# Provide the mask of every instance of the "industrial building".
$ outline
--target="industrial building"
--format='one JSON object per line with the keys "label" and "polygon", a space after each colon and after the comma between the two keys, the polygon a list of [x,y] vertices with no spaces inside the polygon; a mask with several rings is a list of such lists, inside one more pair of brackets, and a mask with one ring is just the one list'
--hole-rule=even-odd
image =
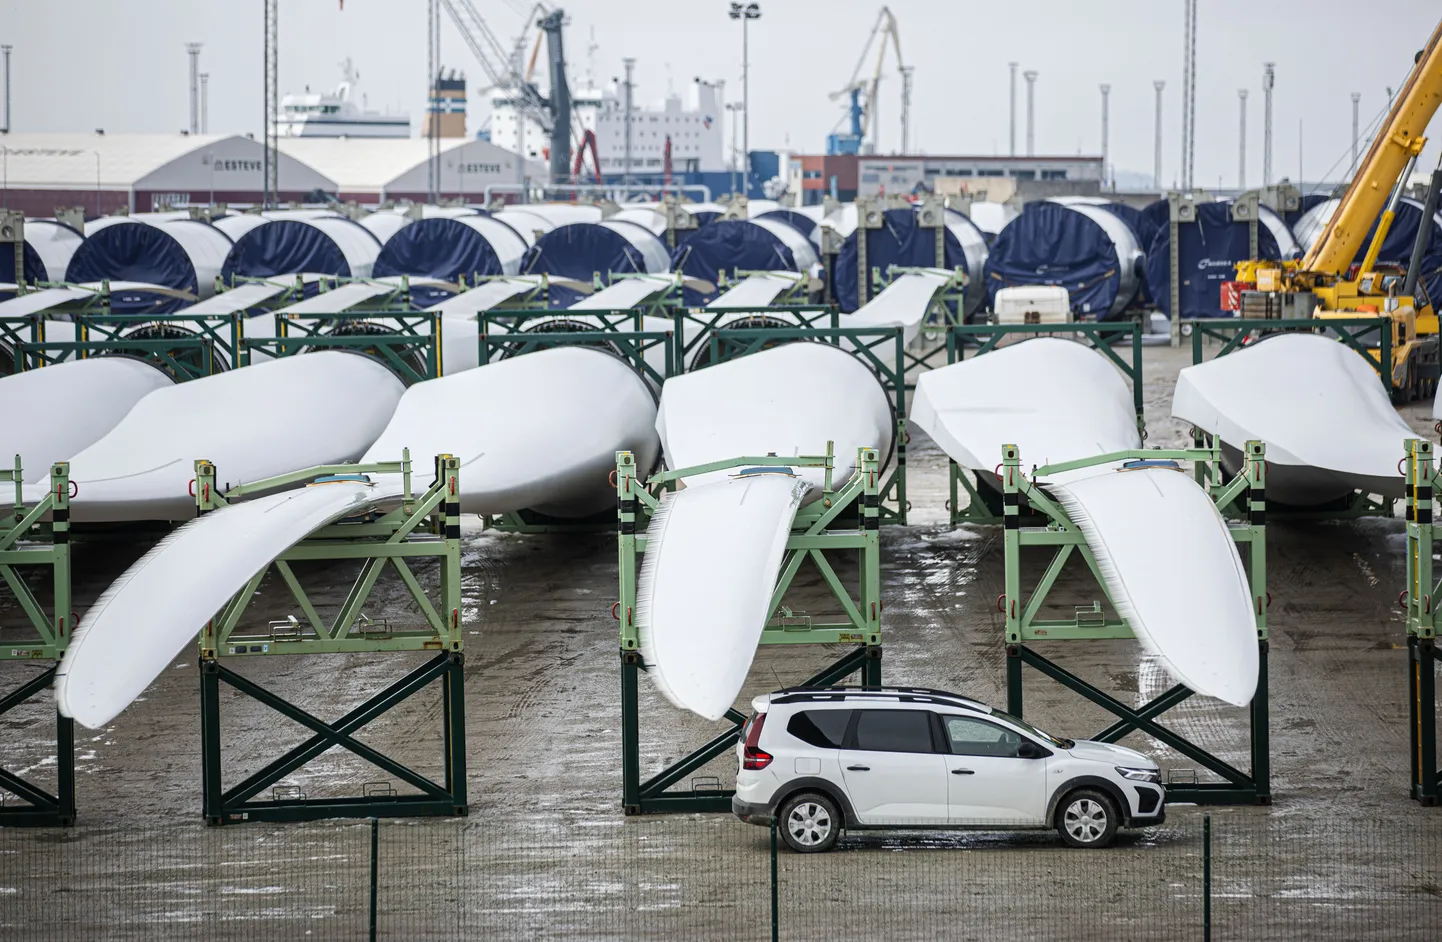
{"label": "industrial building", "polygon": [[[975,180],[983,190],[987,179],[1007,178],[1019,184],[1038,182],[1055,186],[1038,188],[1073,195],[1098,194],[1103,178],[1103,159],[1099,156],[963,156],[835,154],[831,155],[797,155],[790,158],[788,181],[789,192],[800,193],[802,205],[816,205],[826,196],[846,201],[861,197],[910,194],[922,190],[939,191],[938,180]],[[1017,186],[1018,191],[1032,188]]]}
{"label": "industrial building", "polygon": [[[327,191],[341,200],[372,204],[385,200],[426,201],[430,180],[428,165],[430,141],[418,138],[385,139],[305,138],[283,138],[277,143],[282,155],[311,167],[336,183]],[[522,172],[515,154],[486,141],[457,138],[440,139],[439,179],[435,189],[440,198],[481,201],[495,187],[516,187],[526,177],[535,182],[547,179],[547,167],[541,162],[530,161]]]}
{"label": "industrial building", "polygon": [[[144,212],[174,204],[216,202],[249,203],[261,201],[264,160],[263,144],[248,137],[175,134],[111,134],[96,133],[10,133],[0,139],[0,172],[5,190],[0,202],[10,209],[36,216],[52,216],[58,208],[80,207],[88,216],[128,212]],[[279,198],[284,201],[303,201],[318,192],[334,193],[338,186],[332,178],[282,152],[278,159]]]}

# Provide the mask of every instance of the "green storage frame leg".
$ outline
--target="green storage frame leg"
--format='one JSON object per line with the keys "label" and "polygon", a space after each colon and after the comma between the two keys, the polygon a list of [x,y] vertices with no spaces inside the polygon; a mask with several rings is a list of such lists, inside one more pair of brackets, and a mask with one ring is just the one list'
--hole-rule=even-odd
{"label": "green storage frame leg", "polygon": [[[196,462],[196,498],[200,513],[213,511],[246,494],[327,475],[401,474],[404,482],[401,506],[377,518],[326,526],[251,577],[244,589],[199,633],[203,816],[211,826],[257,821],[286,822],[342,817],[455,816],[468,813],[464,711],[464,648],[460,617],[459,459],[445,454],[435,458],[435,480],[423,493],[412,492],[409,453],[400,462],[319,467],[235,488],[221,496],[216,489],[216,467],[205,460]],[[366,654],[432,653],[432,657],[333,722],[320,718],[233,670],[225,661],[282,655],[332,655],[341,653]],[[310,731],[310,737],[226,788],[221,691],[223,686],[276,712]],[[425,690],[439,688],[443,771],[439,783],[356,739],[355,734],[366,725]],[[332,747],[348,751],[416,792],[399,795],[389,781],[366,783],[358,795],[314,799],[283,781]],[[356,582],[332,621],[324,621],[290,566],[299,560],[349,560],[362,563]],[[269,634],[241,634],[239,624],[264,575],[273,567],[290,590],[303,618],[271,625]],[[426,627],[403,629],[366,619],[361,610],[385,568],[394,568]],[[436,560],[440,571],[436,605],[410,568],[415,560]]]}
{"label": "green storage frame leg", "polygon": [[[32,504],[24,504],[22,492],[23,470],[20,456],[15,457],[13,468],[0,472],[0,483],[11,483],[15,492],[9,517],[0,526],[0,578],[20,606],[30,631],[0,648],[0,664],[18,662],[45,666],[0,697],[0,717],[41,698],[52,688],[59,662],[76,627],[71,607],[71,578],[69,500],[74,495],[67,462],[58,462],[50,468],[50,487],[45,497]],[[54,791],[18,773],[0,767],[0,826],[31,827],[69,827],[77,821],[74,721],[55,709],[55,778]],[[49,569],[53,600],[48,612],[19,573],[21,569]]]}
{"label": "green storage frame leg", "polygon": [[1432,442],[1410,438],[1404,444],[1407,587],[1402,596],[1406,612],[1409,728],[1410,797],[1426,807],[1439,804],[1439,779],[1437,748],[1436,653],[1437,616],[1434,601],[1442,590],[1442,583],[1435,581],[1433,564],[1435,503],[1437,470]]}
{"label": "green storage frame leg", "polygon": [[[622,808],[627,815],[674,812],[729,812],[733,790],[693,779],[690,789],[672,788],[733,747],[747,716],[734,708],[725,713],[725,728],[682,758],[648,778],[642,778],[640,674],[646,670],[635,622],[637,578],[646,544],[645,525],[666,491],[692,475],[745,467],[825,468],[824,497],[798,512],[760,644],[855,644],[851,650],[804,681],[802,686],[833,686],[851,675],[859,675],[861,686],[880,687],[882,658],[879,532],[881,509],[880,457],[875,449],[860,449],[857,474],[838,488],[832,488],[833,454],[813,457],[746,457],[658,474],[642,483],[632,453],[618,452],[615,479],[618,501],[617,541],[620,597],[612,611],[620,626],[619,660],[621,687]],[[800,566],[809,559],[817,568],[848,620],[821,625],[783,605]],[[859,584],[854,591],[841,581],[826,556],[838,550],[859,553]],[[857,529],[839,529],[836,519],[848,510],[856,515]]]}

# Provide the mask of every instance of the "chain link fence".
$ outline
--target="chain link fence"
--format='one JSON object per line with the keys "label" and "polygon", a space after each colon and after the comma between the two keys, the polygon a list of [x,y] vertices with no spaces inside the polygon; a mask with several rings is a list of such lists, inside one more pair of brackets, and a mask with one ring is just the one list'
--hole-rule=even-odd
{"label": "chain link fence", "polygon": [[1112,849],[1072,851],[1049,832],[853,832],[830,854],[792,854],[769,830],[715,815],[633,819],[559,815],[483,820],[396,820],[207,828],[198,824],[0,832],[0,938],[6,939],[518,939],[936,939],[1246,939],[1389,940],[1442,938],[1442,826],[1436,817],[1332,821],[1238,808],[1212,814],[1174,813],[1166,826],[1121,835]]}

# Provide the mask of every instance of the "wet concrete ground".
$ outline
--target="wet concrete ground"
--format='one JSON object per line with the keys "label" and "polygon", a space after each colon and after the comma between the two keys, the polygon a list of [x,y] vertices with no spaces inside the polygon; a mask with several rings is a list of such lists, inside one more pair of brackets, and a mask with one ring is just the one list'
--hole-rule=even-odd
{"label": "wet concrete ground", "polygon": [[[502,536],[464,527],[469,819],[382,823],[379,901],[382,937],[769,938],[767,833],[724,816],[622,817],[613,536]],[[1442,907],[1442,813],[1408,801],[1407,662],[1398,593],[1404,583],[1401,521],[1274,523],[1268,527],[1273,805],[1213,810],[1214,914],[1219,938],[1437,938]],[[353,937],[365,928],[370,831],[362,824],[204,828],[200,822],[200,729],[196,652],[187,649],[140,700],[102,731],[77,730],[80,822],[72,831],[0,833],[0,937]],[[1174,806],[1167,825],[1103,854],[1065,851],[1051,835],[858,836],[828,858],[779,855],[783,938],[1200,938],[1202,811]],[[1004,706],[1000,530],[947,527],[945,456],[915,430],[909,454],[911,526],[884,528],[885,681],[953,689]],[[425,658],[397,656],[255,658],[237,666],[246,676],[322,717],[336,718]],[[1142,704],[1171,683],[1135,642],[1038,643],[1037,650],[1127,703]],[[431,689],[365,728],[360,740],[436,779],[441,775],[439,694]],[[302,728],[259,705],[224,694],[227,783],[233,783],[306,736]],[[676,710],[641,681],[643,773],[653,772],[717,733],[720,727]],[[1165,716],[1168,726],[1240,768],[1248,768],[1246,712],[1196,697]],[[0,715],[0,766],[48,781],[54,728],[43,705]],[[1065,689],[1027,672],[1026,717],[1060,735],[1091,736],[1112,718]],[[1146,349],[1148,444],[1183,445],[1186,427],[1168,416],[1173,383],[1190,350]],[[313,798],[350,794],[387,777],[353,756],[331,751],[287,780]],[[760,650],[743,698],[799,681],[845,651],[792,647]],[[144,548],[120,543],[76,546],[75,608],[81,612]],[[312,566],[299,572],[322,605],[338,606],[351,584],[346,566]],[[266,580],[248,615],[254,625],[289,614],[293,606],[280,580]],[[408,615],[398,584],[385,583],[366,613],[401,624]],[[1184,775],[1195,763],[1136,733],[1124,741]],[[1061,606],[1100,597],[1076,571],[1057,588]],[[0,589],[0,644],[13,640],[19,612]],[[0,689],[14,689],[35,668],[0,663]],[[697,775],[730,785],[735,760],[725,756]],[[1432,434],[1427,405],[1402,410],[1419,434]],[[806,580],[795,607],[822,606],[817,579]]]}

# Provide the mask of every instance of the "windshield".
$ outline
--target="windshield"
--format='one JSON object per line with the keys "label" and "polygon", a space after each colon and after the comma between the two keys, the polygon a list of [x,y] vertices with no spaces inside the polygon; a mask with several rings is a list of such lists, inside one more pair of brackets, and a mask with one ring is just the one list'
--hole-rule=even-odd
{"label": "windshield", "polygon": [[1056,737],[1038,728],[1019,718],[1000,711],[994,710],[992,715],[1006,721],[1059,748],[1069,749],[1075,746],[1075,741],[1068,739]]}

